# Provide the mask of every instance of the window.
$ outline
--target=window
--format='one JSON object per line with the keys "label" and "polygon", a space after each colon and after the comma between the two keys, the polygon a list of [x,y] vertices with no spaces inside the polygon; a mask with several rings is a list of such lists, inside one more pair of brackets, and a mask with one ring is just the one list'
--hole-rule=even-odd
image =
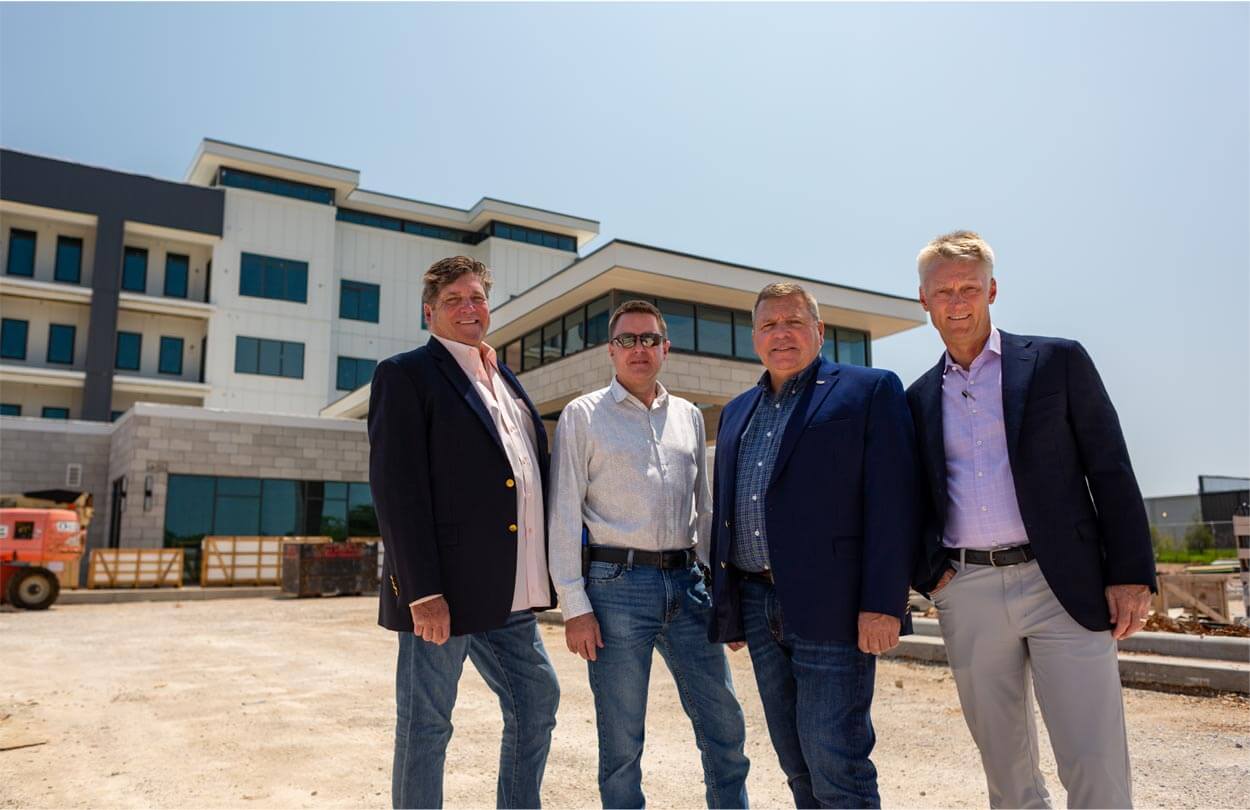
{"label": "window", "polygon": [[243,253],[241,259],[239,295],[265,298],[303,303],[307,302],[307,283],[308,263],[300,261]]}
{"label": "window", "polygon": [[175,337],[161,336],[159,346],[158,372],[164,374],[181,375],[183,370],[183,361],[184,339]]}
{"label": "window", "polygon": [[752,334],[752,313],[735,311],[733,315],[734,331],[734,356],[739,359],[754,361],[758,359],[753,349]]}
{"label": "window", "polygon": [[562,334],[561,319],[556,319],[542,328],[542,363],[545,364],[560,359],[562,352]]}
{"label": "window", "polygon": [[146,286],[148,251],[142,248],[130,247],[125,247],[124,252],[122,280],[121,290],[142,293],[146,293]]}
{"label": "window", "polygon": [[115,369],[139,371],[140,367],[142,335],[138,333],[124,332],[118,331],[117,336],[115,364]]}
{"label": "window", "polygon": [[728,310],[698,306],[697,344],[699,353],[726,356],[733,356],[733,340],[732,313]]}
{"label": "window", "polygon": [[838,362],[863,366],[868,365],[868,342],[866,333],[853,330],[837,328]]}
{"label": "window", "polygon": [[485,233],[479,234],[458,229],[405,220],[383,215],[349,209],[339,208],[336,214],[336,220],[344,222],[414,235],[466,244],[477,244],[485,238]]}
{"label": "window", "polygon": [[52,419],[69,420],[69,408],[61,407],[43,406],[41,414],[42,418]]}
{"label": "window", "polygon": [[36,240],[36,232],[16,229],[10,230],[6,268],[6,274],[16,276],[33,277],[35,256]]}
{"label": "window", "polygon": [[6,403],[0,403],[0,416],[21,416],[22,408],[20,404]]}
{"label": "window", "polygon": [[79,284],[81,280],[81,272],[83,245],[83,239],[58,235],[54,274],[54,280],[59,282]]}
{"label": "window", "polygon": [[334,201],[334,189],[328,188],[224,167],[220,170],[218,181],[219,185],[256,191],[308,201],[333,205]]}
{"label": "window", "polygon": [[607,295],[588,304],[586,308],[586,348],[608,342],[608,331],[610,316],[610,299]]}
{"label": "window", "polygon": [[524,336],[522,340],[522,371],[527,371],[541,365],[542,356],[541,333],[537,330]]}
{"label": "window", "polygon": [[503,357],[503,363],[515,372],[521,370],[521,345],[520,341],[513,341],[504,348]]}
{"label": "window", "polygon": [[575,311],[564,316],[563,322],[564,326],[564,355],[570,355],[580,351],[585,348],[585,316],[584,309],[580,308]]}
{"label": "window", "polygon": [[337,360],[336,389],[342,391],[352,391],[370,382],[376,365],[376,360],[340,356]]}
{"label": "window", "polygon": [[49,328],[49,334],[46,359],[48,363],[66,364],[71,365],[74,360],[74,353],[76,333],[75,325],[51,324]]}
{"label": "window", "polygon": [[242,373],[286,377],[296,379],[303,379],[304,344],[300,343],[241,336],[236,337],[236,351],[235,372]]}
{"label": "window", "polygon": [[379,305],[380,289],[379,285],[362,282],[343,280],[341,284],[340,305],[340,318],[379,323]]}
{"label": "window", "polygon": [[576,238],[502,222],[492,222],[485,231],[488,235],[519,242],[571,252],[577,252]]}
{"label": "window", "polygon": [[695,328],[694,305],[689,303],[667,300],[659,300],[658,307],[664,316],[668,329],[668,337],[674,350],[696,351],[695,336]]}
{"label": "window", "polygon": [[126,411],[120,410],[110,410],[110,421],[113,422],[117,421]]}
{"label": "window", "polygon": [[826,326],[820,354],[823,359],[833,362],[837,362],[836,341],[836,328],[831,326]]}
{"label": "window", "polygon": [[166,258],[163,294],[168,297],[188,298],[189,259],[187,255],[168,253]]}
{"label": "window", "polygon": [[0,358],[22,360],[26,360],[27,347],[28,321],[4,318],[0,323]]}

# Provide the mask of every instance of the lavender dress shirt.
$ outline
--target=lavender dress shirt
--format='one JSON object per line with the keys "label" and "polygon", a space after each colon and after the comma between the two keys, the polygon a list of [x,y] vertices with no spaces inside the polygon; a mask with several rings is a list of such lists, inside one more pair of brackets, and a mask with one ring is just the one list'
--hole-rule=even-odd
{"label": "lavender dress shirt", "polygon": [[1014,480],[1008,456],[1002,398],[1002,365],[1001,338],[997,329],[993,327],[985,347],[966,371],[947,354],[942,383],[942,415],[946,460],[948,503],[943,542],[947,547],[985,549],[1019,545],[1029,542],[1017,501]]}

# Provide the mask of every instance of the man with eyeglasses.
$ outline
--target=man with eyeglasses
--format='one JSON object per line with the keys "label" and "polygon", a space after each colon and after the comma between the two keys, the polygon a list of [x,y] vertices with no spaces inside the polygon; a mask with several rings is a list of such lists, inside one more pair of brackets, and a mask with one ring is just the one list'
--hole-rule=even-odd
{"label": "man with eyeglasses", "polygon": [[482,339],[489,330],[491,273],[480,261],[460,256],[435,261],[423,278],[422,307],[432,335],[426,345],[379,362],[372,383],[369,412],[370,482],[385,550],[379,624],[399,634],[396,692],[397,713],[391,799],[395,808],[441,808],[444,764],[460,676],[467,656],[499,699],[503,715],[503,733],[496,799],[498,807],[531,808],[541,805],[541,785],[559,698],[558,681],[537,629],[534,612],[552,606],[545,547],[544,492],[547,475],[546,433],[536,410],[514,375]]}
{"label": "man with eyeglasses", "polygon": [[920,542],[913,426],[900,380],[890,371],[834,363],[820,357],[824,328],[814,296],[800,285],[783,281],[763,287],[753,308],[753,347],[767,370],[757,385],[725,405],[718,433],[711,556],[715,617],[710,638],[749,649],[771,739],[797,807],[879,807],[877,772],[869,756],[876,741],[870,717],[877,655],[897,645],[900,633],[909,631],[907,601],[912,562]]}
{"label": "man with eyeglasses", "polygon": [[670,348],[663,316],[653,304],[636,300],[623,303],[609,319],[609,354],[616,374],[610,386],[575,399],[563,410],[555,433],[549,530],[551,575],[562,605],[568,649],[586,659],[598,722],[600,796],[605,808],[643,808],[641,772],[648,688],[653,652],[657,648],[673,675],[701,751],[708,807],[746,807],[748,761],[744,753],[744,721],[722,645],[705,638],[712,608],[695,554],[706,546],[711,519],[704,420],[697,406],[668,392],[657,379]]}

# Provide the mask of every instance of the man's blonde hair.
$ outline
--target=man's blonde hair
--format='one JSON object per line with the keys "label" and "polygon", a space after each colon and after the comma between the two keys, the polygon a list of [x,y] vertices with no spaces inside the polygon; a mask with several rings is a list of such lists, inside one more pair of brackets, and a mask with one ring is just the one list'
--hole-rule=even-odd
{"label": "man's blonde hair", "polygon": [[958,230],[937,237],[926,245],[917,256],[917,269],[922,285],[928,270],[936,261],[947,260],[978,263],[985,268],[989,277],[993,276],[994,252],[987,242],[977,233],[969,230]]}
{"label": "man's blonde hair", "polygon": [[768,299],[783,298],[795,295],[801,295],[804,299],[813,321],[817,322],[821,320],[816,299],[805,287],[793,282],[775,282],[767,285],[759,292],[752,309],[753,318],[761,302]]}
{"label": "man's blonde hair", "polygon": [[482,284],[484,292],[489,295],[493,282],[492,273],[482,262],[467,256],[455,256],[438,260],[432,264],[423,277],[422,303],[433,306],[442,289],[451,284],[465,274],[471,274],[477,277]]}

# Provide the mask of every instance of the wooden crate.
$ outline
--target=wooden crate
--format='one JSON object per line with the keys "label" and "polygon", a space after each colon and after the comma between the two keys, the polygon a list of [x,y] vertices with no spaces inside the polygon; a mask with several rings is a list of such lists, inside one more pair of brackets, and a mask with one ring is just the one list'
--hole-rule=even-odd
{"label": "wooden crate", "polygon": [[182,587],[183,550],[176,548],[118,548],[114,549],[92,549],[90,555],[87,588],[95,588]]}
{"label": "wooden crate", "polygon": [[322,543],[332,541],[329,537],[222,536],[209,536],[202,540],[200,585],[205,586],[261,585],[278,585],[281,581],[282,546],[285,542]]}
{"label": "wooden crate", "polygon": [[1154,610],[1165,617],[1170,608],[1181,608],[1190,614],[1226,624],[1232,623],[1227,594],[1227,583],[1236,575],[1220,574],[1161,574],[1157,576],[1159,592],[1154,596]]}

